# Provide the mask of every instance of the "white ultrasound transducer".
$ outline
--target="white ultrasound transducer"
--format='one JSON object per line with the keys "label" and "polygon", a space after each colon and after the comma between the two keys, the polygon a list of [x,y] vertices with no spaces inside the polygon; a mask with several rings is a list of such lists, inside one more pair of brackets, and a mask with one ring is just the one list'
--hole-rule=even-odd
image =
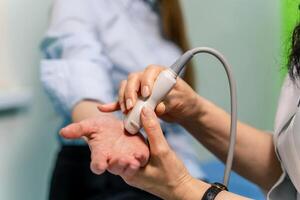
{"label": "white ultrasound transducer", "polygon": [[124,126],[127,131],[132,134],[138,133],[142,126],[141,123],[140,116],[142,108],[146,106],[154,110],[156,106],[160,103],[171,90],[176,83],[176,78],[181,72],[184,68],[188,61],[195,55],[199,53],[206,53],[210,54],[214,56],[221,62],[225,69],[229,82],[231,98],[231,114],[230,137],[230,141],[225,169],[223,182],[226,187],[228,184],[233,158],[234,152],[234,148],[236,137],[237,111],[236,92],[236,86],[231,70],[230,66],[222,54],[215,50],[211,48],[207,47],[198,47],[190,50],[186,52],[171,66],[165,70],[161,71],[155,82],[150,97],[146,98],[139,97],[137,102],[131,111],[125,116],[124,121]]}
{"label": "white ultrasound transducer", "polygon": [[177,75],[176,74],[173,70],[169,68],[161,72],[157,78],[153,86],[152,93],[149,98],[145,99],[141,97],[139,97],[138,101],[134,107],[126,117],[125,115],[124,124],[125,128],[129,133],[134,134],[135,134],[140,130],[141,126],[140,114],[143,107],[145,106],[149,107],[154,110],[158,103],[160,103],[163,99],[170,91],[176,83],[176,79]]}

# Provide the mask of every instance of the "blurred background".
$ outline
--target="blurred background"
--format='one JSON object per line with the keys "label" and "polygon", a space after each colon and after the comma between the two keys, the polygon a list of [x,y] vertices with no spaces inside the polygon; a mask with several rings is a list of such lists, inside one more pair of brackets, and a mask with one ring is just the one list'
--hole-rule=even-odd
{"label": "blurred background", "polygon": [[[61,119],[55,113],[52,106],[44,92],[39,79],[39,62],[40,58],[39,45],[47,26],[51,0],[28,0],[24,1],[14,0],[0,0],[0,7],[0,199],[11,200],[33,200],[46,199],[47,195],[49,180],[57,147],[56,135]],[[287,16],[289,8],[288,3],[293,4],[298,1],[262,0],[229,0],[225,1],[213,0],[182,0],[188,30],[192,46],[210,46],[222,51],[232,65],[238,86],[238,103],[239,119],[259,128],[272,131],[275,112],[282,79],[284,72],[280,69],[284,66],[285,48],[284,41],[294,23],[293,19]],[[222,68],[217,61],[208,56],[201,55],[196,58],[198,82],[198,92],[227,110],[229,110],[229,93],[226,76]],[[199,156],[204,164],[215,159],[215,158],[199,145],[194,144],[199,151]]]}

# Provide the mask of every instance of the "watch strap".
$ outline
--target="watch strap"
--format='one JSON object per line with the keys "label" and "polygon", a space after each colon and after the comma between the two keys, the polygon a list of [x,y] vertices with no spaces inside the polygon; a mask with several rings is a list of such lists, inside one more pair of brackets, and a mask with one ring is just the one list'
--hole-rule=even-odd
{"label": "watch strap", "polygon": [[211,184],[211,187],[206,191],[201,200],[214,200],[219,193],[225,190],[226,191],[228,191],[227,187],[224,185],[220,183],[216,183],[218,182]]}

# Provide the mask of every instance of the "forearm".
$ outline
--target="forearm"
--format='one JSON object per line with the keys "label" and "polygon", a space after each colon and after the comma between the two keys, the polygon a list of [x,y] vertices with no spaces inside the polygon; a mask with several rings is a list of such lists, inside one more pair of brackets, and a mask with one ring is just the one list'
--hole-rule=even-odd
{"label": "forearm", "polygon": [[98,110],[97,107],[100,103],[95,101],[89,100],[83,100],[74,106],[72,113],[72,118],[73,122],[78,122],[85,119],[92,117],[102,116],[109,115],[114,115],[110,113],[105,113]]}
{"label": "forearm", "polygon": [[[254,128],[242,123],[238,122],[237,129],[237,137],[235,149],[235,156],[233,166],[234,170],[243,176],[256,183],[265,189],[269,189],[275,182],[281,174],[281,167],[275,153],[272,135]],[[200,97],[199,99],[199,103],[201,111],[199,111],[197,117],[194,117],[192,121],[184,122],[183,125],[187,130],[209,150],[215,154],[219,158],[224,162],[226,159],[229,145],[230,127],[230,117],[227,113],[210,102]]]}

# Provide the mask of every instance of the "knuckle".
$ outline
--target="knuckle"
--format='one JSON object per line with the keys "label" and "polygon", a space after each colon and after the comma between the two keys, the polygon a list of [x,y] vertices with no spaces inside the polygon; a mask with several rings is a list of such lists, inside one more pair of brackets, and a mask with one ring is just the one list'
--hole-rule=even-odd
{"label": "knuckle", "polygon": [[153,149],[151,152],[151,156],[154,157],[159,157],[160,155],[159,156],[159,151],[157,149]]}
{"label": "knuckle", "polygon": [[145,69],[145,71],[150,70],[157,68],[157,66],[153,64],[148,65]]}
{"label": "knuckle", "polygon": [[168,156],[170,152],[168,148],[163,146],[159,146],[156,150],[156,153],[158,157],[164,157]]}
{"label": "knuckle", "polygon": [[128,76],[128,80],[131,80],[137,77],[138,75],[138,73],[130,73]]}
{"label": "knuckle", "polygon": [[151,131],[155,132],[159,130],[158,124],[156,120],[153,119],[149,119],[146,124],[148,130]]}

